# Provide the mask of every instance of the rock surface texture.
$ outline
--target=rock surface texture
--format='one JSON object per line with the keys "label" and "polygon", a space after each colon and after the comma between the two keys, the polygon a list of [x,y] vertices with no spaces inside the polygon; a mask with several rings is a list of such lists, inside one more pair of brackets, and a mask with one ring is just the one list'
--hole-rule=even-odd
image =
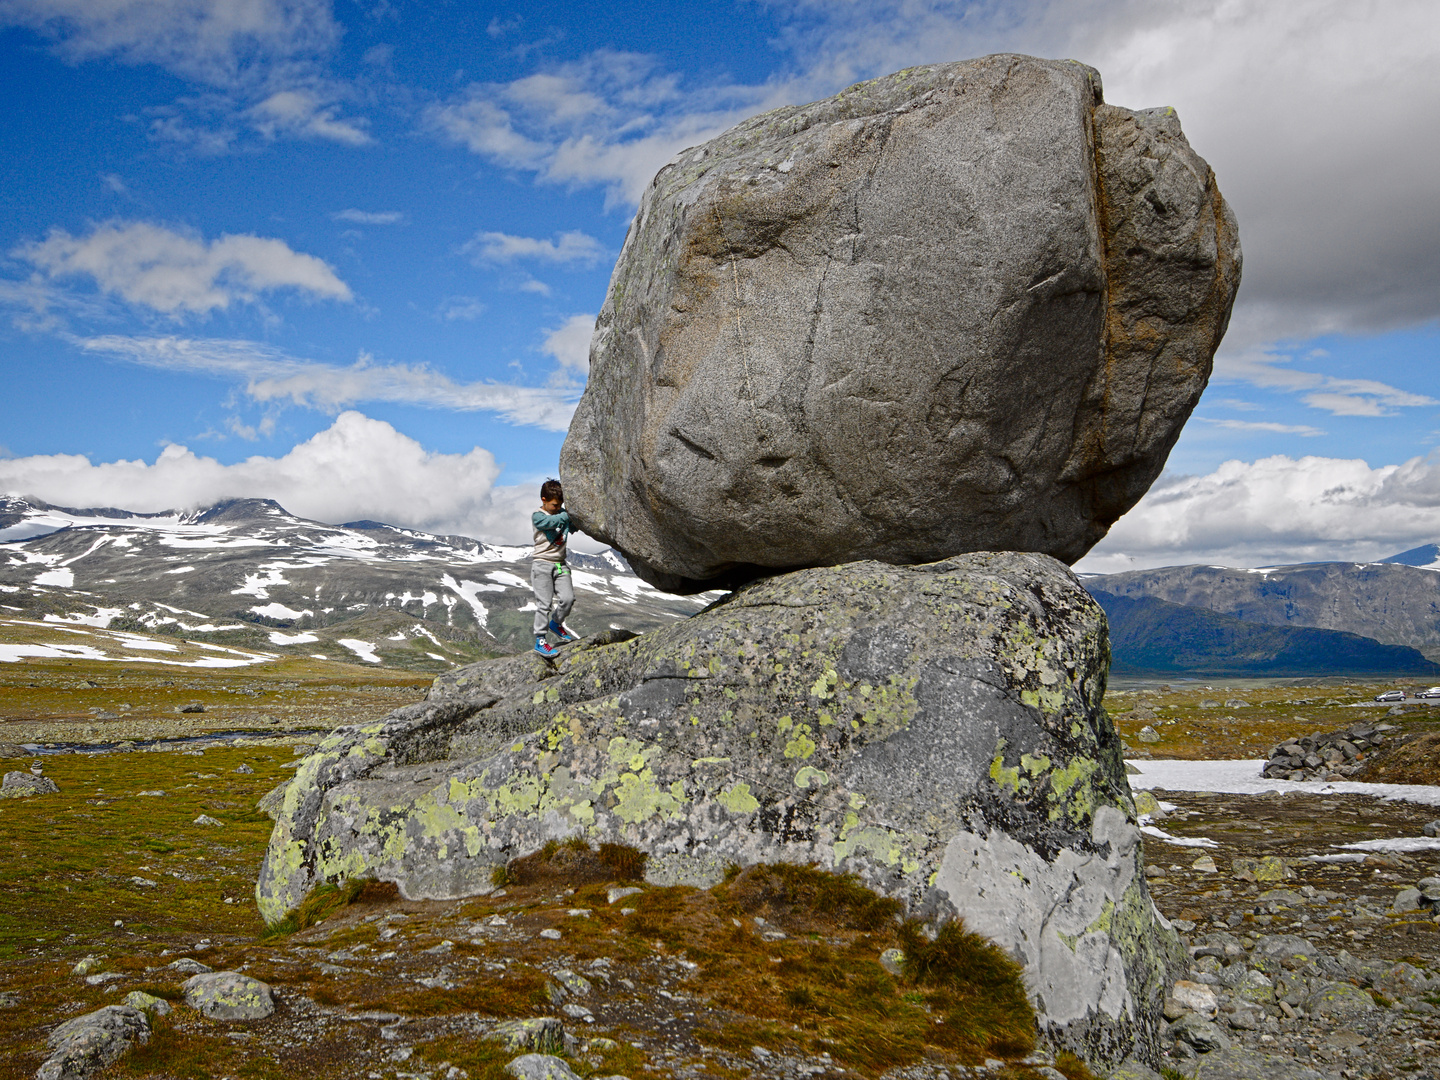
{"label": "rock surface texture", "polygon": [[587,532],[616,546],[644,578],[669,591],[693,592],[775,570],[870,559],[910,565],[975,550],[1036,550],[1073,563],[1153,482],[1207,381],[1241,275],[1237,226],[1206,163],[1189,147],[1172,108],[1133,111],[1103,104],[1098,72],[1076,62],[1002,55],[912,69],[849,88],[831,99],[759,115],[667,164],[645,194],[621,254],[592,341],[589,381],[560,456],[569,507]]}
{"label": "rock surface texture", "polygon": [[637,638],[587,641],[567,648],[557,664],[519,655],[461,668],[438,679],[428,698],[374,724],[338,729],[303,763],[275,803],[276,825],[255,894],[263,917],[277,921],[320,881],[368,874],[396,882],[408,898],[449,898],[490,892],[493,869],[563,837],[629,844],[649,854],[647,877],[657,883],[713,884],[731,863],[806,862],[850,872],[930,920],[962,915],[968,927],[999,942],[1023,962],[1044,1028],[1093,1060],[1116,1062],[1135,1050],[1153,1060],[1168,968],[1177,957],[1175,935],[1153,909],[1141,868],[1140,836],[1116,736],[1100,706],[1108,657],[1102,612],[1063,565],[1040,554],[976,553],[907,569],[874,562],[800,571],[755,582],[698,616]]}

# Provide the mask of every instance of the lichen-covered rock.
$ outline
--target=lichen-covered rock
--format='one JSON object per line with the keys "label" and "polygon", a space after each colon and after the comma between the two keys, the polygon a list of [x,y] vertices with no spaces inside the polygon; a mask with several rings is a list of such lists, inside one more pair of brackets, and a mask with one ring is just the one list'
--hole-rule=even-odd
{"label": "lichen-covered rock", "polygon": [[1021,960],[1045,1028],[1090,1056],[1119,1061],[1137,1044],[1150,1057],[1175,937],[1153,909],[1141,870],[1140,838],[1116,735],[1100,705],[1108,661],[1103,613],[1062,564],[1041,555],[978,553],[909,569],[871,562],[801,571],[752,583],[700,615],[628,641],[572,644],[553,666],[529,655],[489,661],[439,677],[427,700],[372,724],[338,729],[302,763],[284,794],[255,895],[264,918],[277,921],[319,882],[364,874],[394,881],[408,897],[446,898],[489,892],[493,868],[561,836],[630,844],[648,853],[651,881],[710,885],[733,863],[812,862],[850,872],[930,920],[962,914],[970,928],[1001,943]]}
{"label": "lichen-covered rock", "polygon": [[825,101],[764,113],[679,156],[659,172],[644,196],[619,259],[592,339],[589,381],[560,456],[569,508],[587,532],[616,546],[646,580],[672,591],[697,591],[771,570],[873,559],[912,565],[970,550],[1037,550],[1073,563],[1150,487],[1207,381],[1241,276],[1237,227],[1207,165],[1188,145],[1172,108],[1134,112],[1102,103],[1099,73],[1075,62],[1003,55],[913,68],[852,87]]}
{"label": "lichen-covered rock", "polygon": [[46,1041],[52,1053],[36,1072],[37,1080],[79,1080],[101,1070],[119,1058],[136,1042],[146,1043],[150,1035],[149,1021],[143,1012],[127,1005],[111,1005],[72,1019],[57,1026]]}
{"label": "lichen-covered rock", "polygon": [[511,1051],[526,1050],[542,1052],[556,1051],[563,1048],[565,1039],[563,1022],[555,1017],[536,1017],[525,1019],[507,1021],[497,1024],[485,1037],[502,1043]]}
{"label": "lichen-covered rock", "polygon": [[232,970],[196,974],[186,981],[182,986],[186,1003],[208,1018],[227,1021],[263,1019],[271,1015],[275,1009],[271,989],[266,983]]}
{"label": "lichen-covered rock", "polygon": [[0,785],[0,798],[28,797],[53,793],[57,793],[59,789],[55,782],[47,777],[26,772],[16,771],[5,773]]}
{"label": "lichen-covered rock", "polygon": [[517,1080],[579,1080],[578,1076],[563,1059],[552,1055],[540,1054],[527,1054],[512,1060],[506,1067],[506,1072]]}

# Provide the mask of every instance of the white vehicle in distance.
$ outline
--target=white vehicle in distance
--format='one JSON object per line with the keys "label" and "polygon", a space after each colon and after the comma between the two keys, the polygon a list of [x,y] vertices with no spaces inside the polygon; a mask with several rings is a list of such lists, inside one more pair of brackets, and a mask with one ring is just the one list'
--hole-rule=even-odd
{"label": "white vehicle in distance", "polygon": [[1417,698],[1440,699],[1440,685],[1415,694]]}
{"label": "white vehicle in distance", "polygon": [[1384,692],[1375,696],[1374,701],[1379,702],[1402,702],[1406,700],[1406,695],[1404,691],[1396,689]]}

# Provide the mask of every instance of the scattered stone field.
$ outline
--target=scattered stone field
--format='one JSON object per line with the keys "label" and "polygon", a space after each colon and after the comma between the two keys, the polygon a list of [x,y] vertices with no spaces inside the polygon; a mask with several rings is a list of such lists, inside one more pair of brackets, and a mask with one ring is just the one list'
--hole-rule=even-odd
{"label": "scattered stone field", "polygon": [[[37,1075],[58,1025],[130,999],[147,1006],[148,1040],[115,1059],[105,1077],[363,1077],[369,1080],[496,1078],[523,1051],[557,1055],[580,1077],[772,1078],[887,1075],[899,1080],[1087,1076],[1078,1062],[1016,1043],[916,1054],[913,1032],[937,1006],[884,964],[894,931],[810,921],[690,890],[556,876],[465,901],[411,903],[386,886],[370,885],[312,925],[269,937],[254,910],[252,885],[272,825],[254,804],[293,770],[321,727],[379,716],[423,693],[421,682],[397,673],[321,664],[173,675],[58,663],[10,664],[0,674],[0,741],[56,744],[37,759],[58,793],[0,801],[0,1080]],[[1440,873],[1440,853],[1356,853],[1346,862],[1305,861],[1358,840],[1419,836],[1440,811],[1353,795],[1226,795],[1160,791],[1155,825],[1189,847],[1146,836],[1147,871],[1156,905],[1180,930],[1194,961],[1171,1001],[1165,1076],[1417,1079],[1440,1075],[1440,941],[1435,914],[1414,887]],[[1235,716],[1262,734],[1253,756],[1262,758],[1276,741],[1378,715],[1397,727],[1397,746],[1431,731],[1424,707],[1393,716],[1349,704],[1385,687],[1357,687],[1342,696],[1338,688],[1265,687],[1212,693],[1251,701],[1247,709],[1203,706],[1213,689],[1120,695],[1107,703],[1127,741],[1147,722],[1175,741],[1150,746],[1155,756],[1234,757]],[[186,985],[202,967],[261,980],[274,992],[269,1015],[244,1021],[207,1016],[186,1002]],[[4,763],[29,772],[33,754]],[[205,713],[176,713],[197,700]],[[72,752],[87,742],[107,753]]]}

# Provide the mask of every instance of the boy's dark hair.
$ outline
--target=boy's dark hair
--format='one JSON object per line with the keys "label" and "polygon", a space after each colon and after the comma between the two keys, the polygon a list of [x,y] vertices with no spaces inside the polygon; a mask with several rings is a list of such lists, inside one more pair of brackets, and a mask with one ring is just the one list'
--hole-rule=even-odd
{"label": "boy's dark hair", "polygon": [[546,480],[542,485],[540,491],[540,498],[545,501],[554,498],[564,501],[562,484],[556,479],[551,478]]}

